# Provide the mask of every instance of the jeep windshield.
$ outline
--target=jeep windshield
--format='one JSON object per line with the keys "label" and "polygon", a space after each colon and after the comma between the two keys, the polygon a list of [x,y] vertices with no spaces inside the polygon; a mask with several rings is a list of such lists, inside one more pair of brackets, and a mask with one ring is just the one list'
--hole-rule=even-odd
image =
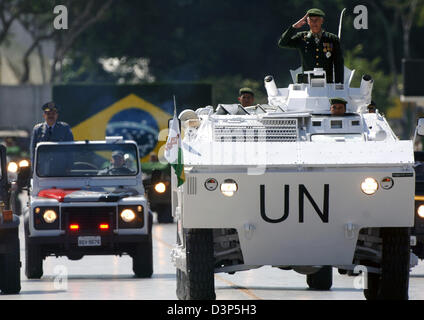
{"label": "jeep windshield", "polygon": [[60,177],[115,176],[134,176],[138,174],[139,170],[139,161],[137,158],[137,147],[133,144],[99,144],[87,143],[85,144],[62,144],[42,145],[38,147],[36,161],[36,172],[39,177]]}

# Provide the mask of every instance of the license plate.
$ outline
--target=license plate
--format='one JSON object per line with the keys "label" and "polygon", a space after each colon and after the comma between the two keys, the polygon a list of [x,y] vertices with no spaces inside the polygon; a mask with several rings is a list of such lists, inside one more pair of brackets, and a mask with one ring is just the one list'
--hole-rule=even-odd
{"label": "license plate", "polygon": [[78,246],[82,247],[85,246],[101,246],[101,236],[79,236],[78,239]]}

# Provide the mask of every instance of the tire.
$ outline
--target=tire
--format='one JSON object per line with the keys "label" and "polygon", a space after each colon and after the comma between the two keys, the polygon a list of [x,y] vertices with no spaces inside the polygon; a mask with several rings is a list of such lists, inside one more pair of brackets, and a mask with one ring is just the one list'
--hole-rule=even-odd
{"label": "tire", "polygon": [[364,295],[367,301],[368,300],[376,300],[378,299],[379,281],[380,275],[375,273],[368,273],[367,278],[368,276],[367,283],[367,289],[364,289]]}
{"label": "tire", "polygon": [[43,258],[41,254],[41,250],[39,246],[31,243],[31,241],[26,238],[25,257],[25,274],[28,279],[40,279],[43,274]]}
{"label": "tire", "polygon": [[181,300],[216,300],[214,281],[214,272],[213,239],[212,229],[188,229],[184,230],[186,247],[186,259],[187,273],[181,270],[177,269],[177,297]]}
{"label": "tire", "polygon": [[317,290],[329,290],[332,286],[332,281],[333,273],[332,266],[323,266],[318,272],[311,274],[307,275],[307,283],[310,289]]}
{"label": "tire", "polygon": [[158,205],[157,208],[157,215],[158,223],[173,223],[174,221],[172,214],[172,208],[170,204],[167,204],[163,205]]}
{"label": "tire", "polygon": [[151,214],[149,212],[148,219],[149,224],[148,228],[149,236],[149,241],[137,244],[134,252],[132,256],[133,260],[133,270],[135,277],[140,278],[150,278],[153,273],[153,256],[152,233],[152,221],[153,219]]}
{"label": "tire", "polygon": [[0,277],[2,277],[0,285],[3,294],[18,294],[21,289],[20,266],[21,268],[20,255],[20,247],[18,235],[16,230],[13,235],[8,242],[7,246],[8,248],[8,252],[2,255],[0,272],[1,271]]}
{"label": "tire", "polygon": [[150,241],[147,243],[138,244],[135,250],[135,253],[133,257],[133,271],[136,278],[150,278],[153,273],[153,257],[152,242]]}
{"label": "tire", "polygon": [[410,246],[410,237],[409,228],[381,228],[382,246],[382,259],[380,267],[382,274],[368,274],[368,289],[364,290],[365,299],[394,300],[408,300],[409,280]]}

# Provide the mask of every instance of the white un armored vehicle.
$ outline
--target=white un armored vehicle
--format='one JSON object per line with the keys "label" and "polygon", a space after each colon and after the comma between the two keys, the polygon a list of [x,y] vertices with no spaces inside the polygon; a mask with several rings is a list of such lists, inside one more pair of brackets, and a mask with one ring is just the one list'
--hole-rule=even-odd
{"label": "white un armored vehicle", "polygon": [[[363,76],[360,88],[350,88],[351,72],[347,70],[345,84],[326,84],[325,72],[320,68],[307,73],[309,82],[290,84],[288,88],[278,88],[270,75],[264,79],[268,97],[268,104],[244,108],[239,105],[218,105],[216,111],[210,106],[193,111],[185,110],[179,116],[184,137],[182,141],[186,182],[179,188],[173,173],[173,213],[178,223],[177,244],[171,255],[177,269],[177,295],[179,299],[215,299],[214,273],[225,272],[232,273],[268,265],[286,270],[292,269],[306,275],[308,287],[326,291],[332,286],[332,267],[348,270],[360,270],[367,275],[367,287],[364,291],[366,299],[408,299],[410,240],[409,228],[414,224],[414,162],[412,141],[400,141],[392,131],[384,116],[378,113],[368,113],[367,106],[370,102],[373,82],[370,76]],[[348,101],[345,116],[331,116],[329,98],[340,97]]]}
{"label": "white un armored vehicle", "polygon": [[25,257],[26,263],[25,272],[28,279],[40,278],[43,273],[43,258],[50,256],[66,256],[72,260],[79,260],[85,255],[116,255],[129,254],[133,260],[133,271],[137,277],[150,277],[153,271],[152,248],[152,217],[145,198],[137,144],[133,141],[124,140],[120,137],[106,137],[106,141],[42,142],[37,145],[29,205],[29,209],[25,216]]}

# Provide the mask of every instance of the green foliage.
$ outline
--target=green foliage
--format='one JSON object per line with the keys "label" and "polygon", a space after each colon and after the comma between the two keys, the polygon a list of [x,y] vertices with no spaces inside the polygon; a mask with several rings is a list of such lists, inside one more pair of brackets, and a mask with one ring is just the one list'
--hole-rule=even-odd
{"label": "green foliage", "polygon": [[394,97],[390,95],[391,87],[393,83],[393,76],[385,73],[382,70],[381,65],[382,61],[381,57],[376,57],[371,60],[364,58],[364,49],[363,45],[359,44],[351,50],[345,51],[344,54],[346,67],[356,70],[351,85],[353,87],[359,87],[363,74],[370,74],[374,80],[373,91],[373,99],[376,103],[379,110],[385,112],[394,105]]}
{"label": "green foliage", "polygon": [[212,85],[213,94],[212,98],[213,104],[216,107],[219,103],[226,104],[238,103],[237,99],[239,94],[239,89],[243,87],[249,87],[254,91],[255,95],[255,104],[263,104],[267,103],[266,90],[265,92],[263,81],[257,81],[252,79],[244,78],[240,75],[227,75],[229,76],[215,77],[208,77],[203,81]]}

